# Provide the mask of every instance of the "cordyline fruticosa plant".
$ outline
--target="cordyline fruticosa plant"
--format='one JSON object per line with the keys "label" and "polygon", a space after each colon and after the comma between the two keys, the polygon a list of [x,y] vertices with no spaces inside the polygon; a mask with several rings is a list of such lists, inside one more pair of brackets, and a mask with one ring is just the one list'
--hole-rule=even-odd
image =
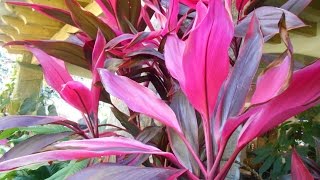
{"label": "cordyline fruticosa plant", "polygon": [[[306,0],[296,1],[290,0],[280,8],[272,7],[260,7],[251,12],[245,8],[252,4],[249,0],[237,0],[235,4],[239,15],[233,21],[231,12],[232,4],[230,0],[211,0],[207,1],[187,0],[165,2],[156,0],[130,0],[96,0],[105,14],[99,18],[86,11],[74,0],[65,0],[69,11],[46,6],[19,2],[7,2],[12,5],[28,7],[81,30],[73,36],[78,38],[78,42],[28,40],[11,42],[6,45],[23,45],[33,53],[42,66],[46,82],[58,92],[63,99],[82,113],[86,123],[84,126],[61,117],[21,116],[10,116],[0,119],[0,130],[29,126],[49,124],[59,124],[72,129],[73,133],[59,133],[32,137],[27,140],[31,148],[25,148],[25,144],[15,146],[1,158],[0,171],[8,171],[28,165],[57,161],[90,159],[88,167],[68,178],[76,179],[224,179],[238,154],[250,141],[272,129],[287,119],[319,103],[320,91],[320,60],[294,72],[293,48],[286,30],[306,26],[296,15],[311,2]],[[256,79],[257,69],[265,62],[261,62],[263,44],[278,32],[287,49],[282,54],[268,65]],[[101,123],[98,118],[98,105],[100,100],[109,103],[112,111],[124,128],[116,127],[131,134],[135,139],[122,137],[117,131],[101,131],[100,126],[116,126]],[[93,73],[91,90],[72,78],[65,68],[63,61],[88,69]],[[312,177],[294,150],[292,158],[292,171],[293,179],[311,179]],[[234,152],[225,164],[220,163],[228,141],[235,130],[241,126],[241,131]],[[165,133],[158,126],[142,127],[140,114],[147,115],[165,126]],[[109,94],[120,99],[129,107],[129,115],[118,110],[112,103]],[[155,89],[156,93],[148,88],[151,82]]]}

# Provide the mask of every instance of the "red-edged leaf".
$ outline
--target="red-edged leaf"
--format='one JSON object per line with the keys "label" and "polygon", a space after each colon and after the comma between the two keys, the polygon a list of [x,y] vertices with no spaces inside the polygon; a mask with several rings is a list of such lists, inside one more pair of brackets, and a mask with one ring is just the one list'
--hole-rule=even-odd
{"label": "red-edged leaf", "polygon": [[[195,152],[197,153],[199,152],[198,131],[198,125],[195,110],[181,91],[177,91],[174,95],[170,106],[173,110],[177,116],[177,118],[186,138]],[[195,174],[199,174],[199,167],[183,141],[181,139],[172,129],[168,129],[169,140],[173,151],[179,162],[192,172]]]}
{"label": "red-edged leaf", "polygon": [[76,44],[64,41],[34,41],[28,40],[26,41],[13,41],[6,44],[7,45],[30,45],[30,44],[40,49],[49,55],[69,63],[82,67],[86,69],[89,69],[89,65],[87,60],[85,56],[83,47]]}
{"label": "red-edged leaf", "polygon": [[103,68],[104,64],[104,62],[106,59],[107,58],[105,53],[106,41],[101,31],[99,29],[98,32],[93,51],[92,58],[92,72],[93,76],[91,88],[92,96],[92,106],[94,114],[97,116],[99,103],[102,87],[96,86],[96,83],[100,81],[100,77],[98,72],[98,68]]}
{"label": "red-edged leaf", "polygon": [[178,23],[179,6],[179,1],[177,0],[170,0],[169,3],[167,15],[167,20],[165,30],[166,32],[170,32],[174,30],[177,27]]}
{"label": "red-edged leaf", "polygon": [[72,18],[77,25],[81,29],[93,39],[95,39],[99,28],[104,35],[107,40],[110,40],[115,37],[115,33],[114,32],[110,27],[97,17],[93,14],[90,12],[83,10],[79,3],[75,0],[65,0],[65,2],[67,6],[71,13]]}
{"label": "red-edged leaf", "polygon": [[275,61],[271,64],[268,67],[258,78],[255,92],[254,93],[251,100],[251,104],[257,104],[265,102],[273,98],[283,92],[289,85],[291,79],[293,68],[293,64],[291,59],[291,55],[286,51],[279,59]]}
{"label": "red-edged leaf", "polygon": [[252,17],[253,13],[255,13],[259,20],[262,32],[264,36],[264,40],[266,41],[273,37],[275,34],[279,33],[279,29],[278,24],[284,13],[285,15],[286,22],[287,28],[287,30],[296,29],[294,28],[304,27],[305,25],[297,16],[290,12],[286,10],[274,7],[260,7],[246,17],[242,20],[240,22],[236,27],[235,30],[235,36],[238,37],[244,37],[246,33],[249,26],[250,21]]}
{"label": "red-edged leaf", "polygon": [[6,3],[13,5],[21,6],[26,7],[32,8],[32,9],[37,11],[51,18],[53,18],[67,24],[77,27],[73,20],[72,20],[71,16],[69,12],[62,9],[60,9],[52,7],[39,4],[35,4],[22,2],[12,1],[6,1]]}
{"label": "red-edged leaf", "polygon": [[126,166],[114,164],[98,164],[84,169],[72,176],[67,179],[73,180],[84,179],[105,179],[120,180],[129,179],[133,180],[137,179],[148,180],[172,180],[176,179],[182,174],[186,171],[185,170],[181,170],[168,168],[154,168],[130,166]]}
{"label": "red-edged leaf", "polygon": [[313,0],[288,0],[288,1],[280,7],[283,9],[285,9],[297,15],[301,13],[311,2]]}
{"label": "red-edged leaf", "polygon": [[131,33],[131,30],[127,21],[137,29],[138,27],[138,21],[140,16],[141,8],[141,0],[117,0],[116,2],[116,6],[115,10],[117,17],[118,22],[121,28],[122,32],[127,33]]}
{"label": "red-edged leaf", "polygon": [[239,11],[243,10],[244,6],[250,1],[248,0],[236,0],[236,7],[238,11]]}
{"label": "red-edged leaf", "polygon": [[66,121],[67,119],[61,117],[55,116],[8,116],[0,118],[0,130],[2,130],[19,127],[23,127],[39,125],[48,124],[61,121]]}
{"label": "red-edged leaf", "polygon": [[115,47],[119,44],[123,42],[124,41],[130,40],[134,38],[134,35],[132,34],[123,34],[121,35],[120,35],[116,37],[109,41],[106,45],[106,49],[111,49]]}
{"label": "red-edged leaf", "polygon": [[33,47],[27,46],[27,49],[31,51],[37,59],[41,65],[43,69],[44,76],[46,80],[47,83],[57,91],[58,91],[59,93],[62,88],[62,86],[68,82],[73,80],[69,73],[67,71],[63,62],[63,61],[54,58],[50,56],[41,50]]}
{"label": "red-edged leaf", "polygon": [[174,156],[170,153],[161,151],[157,148],[152,146],[146,145],[138,141],[126,138],[112,137],[108,137],[104,138],[100,138],[84,140],[65,141],[54,146],[52,146],[63,150],[56,150],[38,153],[17,158],[2,162],[0,162],[0,171],[5,171],[14,169],[23,166],[45,162],[52,161],[63,161],[77,159],[91,158],[105,156],[115,155],[136,154],[151,154],[160,155],[165,157],[175,164],[179,164]]}
{"label": "red-edged leaf", "polygon": [[226,120],[230,117],[236,116],[240,113],[244,106],[247,95],[254,77],[259,66],[262,54],[263,42],[263,37],[257,17],[254,14],[250,23],[249,28],[243,43],[240,50],[239,55],[237,59],[231,75],[227,82],[221,104],[221,122],[220,126],[223,126]]}
{"label": "red-edged leaf", "polygon": [[320,93],[320,60],[317,60],[316,62],[302,69],[297,71],[293,74],[292,81],[288,88],[281,94],[272,99],[268,102],[255,108],[257,112],[247,121],[243,128],[238,141],[238,147],[244,147],[248,142],[270,130],[289,118],[319,103]]}
{"label": "red-edged leaf", "polygon": [[17,158],[23,156],[32,154],[40,151],[45,147],[51,144],[72,134],[72,132],[63,132],[65,133],[48,134],[36,135],[24,141],[23,141],[16,145],[11,149],[7,152],[0,158],[0,162],[7,161],[7,160]]}
{"label": "red-edged leaf", "polygon": [[193,28],[187,40],[183,55],[183,67],[185,78],[185,82],[183,86],[181,86],[184,92],[193,106],[201,113],[205,120],[209,121],[211,115],[214,109],[219,91],[222,84],[228,75],[229,67],[228,49],[233,35],[233,25],[225,8],[222,1],[210,1],[207,14],[203,18],[203,8],[205,5],[201,2],[198,3],[197,8],[197,17]]}
{"label": "red-edged leaf", "polygon": [[92,105],[91,92],[86,86],[81,83],[77,81],[69,81],[64,85],[60,92],[61,97],[67,102],[74,107],[80,111],[89,115],[91,113],[92,109]]}
{"label": "red-edged leaf", "polygon": [[124,101],[128,107],[134,111],[145,114],[151,117],[156,119],[162,123],[174,129],[181,134],[181,129],[174,113],[167,104],[158,97],[149,89],[124,76],[118,76],[107,70],[102,69],[100,72],[100,76],[103,84],[107,92],[116,97]]}
{"label": "red-edged leaf", "polygon": [[300,158],[298,154],[294,148],[292,152],[291,167],[291,176],[293,180],[313,180],[314,178],[308,170],[301,159]]}

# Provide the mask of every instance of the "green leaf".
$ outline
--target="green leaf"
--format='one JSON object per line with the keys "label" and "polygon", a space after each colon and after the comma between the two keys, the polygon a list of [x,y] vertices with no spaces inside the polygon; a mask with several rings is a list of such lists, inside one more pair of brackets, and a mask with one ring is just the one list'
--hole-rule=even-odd
{"label": "green leaf", "polygon": [[269,156],[260,168],[259,170],[259,174],[262,174],[268,170],[272,165],[275,160],[275,156]]}
{"label": "green leaf", "polygon": [[19,130],[24,131],[31,132],[35,134],[49,134],[65,132],[71,131],[71,130],[63,126],[59,125],[42,125],[44,126],[39,126],[23,127],[19,128]]}
{"label": "green leaf", "polygon": [[18,131],[20,130],[17,128],[10,128],[12,129],[7,129],[1,132],[0,135],[0,139],[4,139],[10,137],[11,136]]}
{"label": "green leaf", "polygon": [[279,175],[281,171],[284,164],[282,162],[282,157],[280,156],[281,157],[276,157],[278,158],[274,161],[273,165],[273,169],[272,171],[275,176]]}
{"label": "green leaf", "polygon": [[46,109],[44,105],[43,107],[42,103],[38,108],[36,114],[40,116],[46,116],[47,114],[46,113]]}
{"label": "green leaf", "polygon": [[63,180],[79,171],[87,166],[88,162],[88,160],[85,160],[77,162],[78,161],[72,160],[74,161],[70,161],[70,163],[65,167],[54,174],[50,177],[45,180],[57,180],[55,179]]}
{"label": "green leaf", "polygon": [[23,102],[21,106],[20,105],[19,115],[25,115],[31,112],[34,112],[35,111],[37,106],[37,102],[34,98],[30,97],[31,98],[26,98]]}
{"label": "green leaf", "polygon": [[49,111],[48,115],[51,116],[58,116],[58,114],[55,106],[53,105],[49,105],[48,108],[48,113]]}

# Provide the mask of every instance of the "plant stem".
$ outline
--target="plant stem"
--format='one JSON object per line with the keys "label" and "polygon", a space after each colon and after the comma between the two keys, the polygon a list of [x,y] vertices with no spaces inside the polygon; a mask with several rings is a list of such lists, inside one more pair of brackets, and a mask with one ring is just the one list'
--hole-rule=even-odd
{"label": "plant stem", "polygon": [[204,119],[203,123],[204,121],[204,129],[205,141],[206,147],[207,163],[207,172],[209,172],[213,164],[213,159],[212,142],[210,127],[210,123],[209,120],[205,121]]}
{"label": "plant stem", "polygon": [[223,141],[221,146],[220,147],[216,158],[214,162],[213,166],[210,171],[209,174],[209,176],[212,180],[214,176],[217,172],[219,168],[220,162],[222,157],[227,144],[226,142],[222,140]]}
{"label": "plant stem", "polygon": [[83,112],[82,115],[87,126],[89,130],[92,135],[92,137],[96,138],[95,137],[95,135],[92,124],[91,123],[85,115]]}
{"label": "plant stem", "polygon": [[195,152],[193,148],[192,148],[190,144],[182,133],[177,132],[177,133],[182,140],[184,142],[192,156],[193,156],[199,166],[200,169],[204,176],[208,175],[207,174],[207,172],[204,166],[200,160],[198,156]]}
{"label": "plant stem", "polygon": [[236,149],[228,160],[226,164],[224,165],[222,169],[216,177],[215,179],[217,180],[224,179],[233,163],[237,156],[240,151],[241,151],[242,147],[240,148],[236,148]]}

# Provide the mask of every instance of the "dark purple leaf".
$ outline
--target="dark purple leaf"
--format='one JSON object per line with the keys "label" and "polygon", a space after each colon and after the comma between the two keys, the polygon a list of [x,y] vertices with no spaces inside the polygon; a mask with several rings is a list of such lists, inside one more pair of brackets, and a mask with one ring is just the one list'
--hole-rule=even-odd
{"label": "dark purple leaf", "polygon": [[8,116],[0,118],[0,130],[2,130],[19,127],[24,127],[38,125],[48,124],[57,122],[62,121],[67,121],[67,119],[61,117],[55,116]]}
{"label": "dark purple leaf", "polygon": [[239,114],[243,108],[244,104],[252,82],[260,63],[260,60],[262,55],[263,41],[263,37],[257,17],[253,15],[246,36],[242,45],[240,51],[239,55],[237,59],[231,75],[227,82],[226,88],[222,101],[221,106],[222,104],[221,111],[217,114],[221,114],[221,126],[223,126],[225,122],[229,117],[233,117]]}
{"label": "dark purple leaf", "polygon": [[286,23],[287,27],[287,30],[296,29],[294,28],[304,27],[305,25],[297,16],[290,12],[286,10],[274,7],[261,7],[252,12],[246,17],[236,26],[235,31],[235,36],[238,37],[244,37],[248,29],[251,18],[253,14],[254,13],[255,13],[259,20],[264,39],[266,41],[273,37],[275,34],[279,33],[279,29],[278,24],[281,18],[283,13],[285,14]]}
{"label": "dark purple leaf", "polygon": [[136,30],[138,26],[138,21],[140,16],[141,6],[141,1],[139,0],[117,0],[116,3],[116,7],[115,11],[117,16],[118,23],[119,23],[122,30],[122,32],[129,33],[131,33],[131,30],[127,22],[126,21],[130,22],[130,25],[131,23]]}
{"label": "dark purple leaf", "polygon": [[6,1],[6,3],[14,5],[27,7],[32,9],[38,11],[38,12],[55,19],[67,24],[77,27],[71,17],[70,13],[67,11],[60,9],[52,7],[39,4],[35,4],[22,2],[12,1]]}
{"label": "dark purple leaf", "polygon": [[115,37],[115,34],[111,28],[100,19],[90,12],[83,10],[79,3],[75,0],[65,0],[65,2],[67,6],[71,13],[72,18],[77,25],[81,29],[93,39],[95,39],[99,28],[104,35],[107,40],[110,40]]}
{"label": "dark purple leaf", "polygon": [[17,158],[23,156],[32,154],[40,151],[45,147],[51,144],[72,134],[72,132],[62,132],[64,133],[48,134],[36,135],[16,145],[2,156],[0,160],[0,162],[7,161],[7,160]]}
{"label": "dark purple leaf", "polygon": [[[178,91],[174,95],[170,106],[175,113],[186,138],[195,152],[199,152],[198,133],[198,127],[196,115],[195,110],[189,102],[185,96],[182,91]],[[195,160],[189,151],[186,145],[181,139],[178,134],[173,131],[172,129],[168,129],[169,138],[170,144],[171,142],[171,147],[175,155],[182,164],[188,169],[195,174],[199,174],[199,168]]]}
{"label": "dark purple leaf", "polygon": [[128,57],[139,56],[141,55],[146,56],[153,56],[158,58],[162,60],[164,60],[164,55],[159,52],[156,50],[152,48],[146,48],[139,50],[135,50],[125,55]]}
{"label": "dark purple leaf", "polygon": [[168,168],[152,168],[142,167],[128,166],[124,166],[113,164],[98,164],[91,167],[84,169],[72,176],[67,179],[70,180],[86,179],[105,180],[105,179],[120,180],[129,179],[134,180],[138,179],[145,180],[171,180],[176,179],[185,172],[185,170],[181,170]]}
{"label": "dark purple leaf", "polygon": [[39,49],[40,49],[49,55],[69,63],[82,67],[86,69],[89,69],[89,65],[87,60],[85,56],[83,47],[73,43],[62,41],[13,41],[6,44],[7,45],[32,45]]}

